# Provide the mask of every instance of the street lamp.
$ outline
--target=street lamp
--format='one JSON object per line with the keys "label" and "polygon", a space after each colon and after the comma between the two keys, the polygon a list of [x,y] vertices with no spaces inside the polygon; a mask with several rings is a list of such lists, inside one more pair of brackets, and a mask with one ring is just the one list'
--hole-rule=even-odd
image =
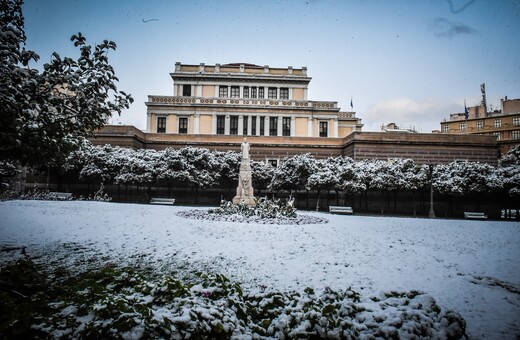
{"label": "street lamp", "polygon": [[428,216],[430,218],[436,218],[434,210],[433,193],[433,165],[430,164],[429,166],[430,178],[430,208]]}

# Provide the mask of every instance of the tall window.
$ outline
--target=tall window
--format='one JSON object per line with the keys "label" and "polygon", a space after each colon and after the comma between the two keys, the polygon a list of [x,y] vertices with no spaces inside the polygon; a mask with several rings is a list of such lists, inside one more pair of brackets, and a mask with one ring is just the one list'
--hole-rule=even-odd
{"label": "tall window", "polygon": [[482,130],[484,127],[484,122],[482,121],[477,121],[476,126],[477,130]]}
{"label": "tall window", "polygon": [[260,124],[259,129],[260,129],[259,133],[262,137],[265,133],[265,117],[261,116],[260,117]]}
{"label": "tall window", "polygon": [[520,130],[513,130],[511,134],[512,137],[510,138],[513,140],[519,140],[520,138]]}
{"label": "tall window", "polygon": [[443,124],[442,127],[442,132],[444,133],[448,133],[449,131],[449,125],[447,124]]}
{"label": "tall window", "polygon": [[268,90],[268,99],[277,99],[277,88],[271,87],[269,87]]}
{"label": "tall window", "polygon": [[289,89],[287,88],[280,88],[280,99],[289,99]]}
{"label": "tall window", "polygon": [[183,85],[183,96],[191,96],[191,85]]}
{"label": "tall window", "polygon": [[225,134],[225,116],[223,115],[218,115],[217,118],[217,128],[216,133],[221,135]]}
{"label": "tall window", "polygon": [[238,116],[231,116],[230,119],[230,134],[233,135],[237,135],[238,133]]}
{"label": "tall window", "polygon": [[459,130],[461,131],[465,131],[466,129],[466,122],[462,122],[460,123],[459,124]]}
{"label": "tall window", "polygon": [[251,87],[251,98],[257,98],[257,87]]}
{"label": "tall window", "polygon": [[495,119],[494,122],[494,128],[501,128],[501,119]]}
{"label": "tall window", "polygon": [[228,97],[228,87],[226,86],[219,86],[219,97]]}
{"label": "tall window", "polygon": [[248,86],[244,86],[243,91],[243,98],[249,98],[249,88]]}
{"label": "tall window", "polygon": [[256,129],[257,117],[256,116],[252,116],[251,121],[251,133],[252,135],[256,135]]}
{"label": "tall window", "polygon": [[248,133],[248,122],[249,118],[248,116],[244,116],[243,119],[243,135],[247,135]]}
{"label": "tall window", "polygon": [[283,117],[282,126],[282,135],[285,136],[290,136],[291,130],[291,118],[289,117]]}
{"label": "tall window", "polygon": [[157,133],[165,133],[166,131],[166,117],[157,117]]}
{"label": "tall window", "polygon": [[513,126],[520,126],[520,117],[514,117],[512,121]]}
{"label": "tall window", "polygon": [[188,131],[188,118],[184,117],[180,117],[182,118],[179,118],[179,133],[186,134]]}
{"label": "tall window", "polygon": [[234,98],[239,98],[240,96],[240,87],[238,86],[231,86],[231,97]]}
{"label": "tall window", "polygon": [[258,98],[259,98],[263,99],[264,97],[264,89],[263,87],[259,87],[258,90]]}
{"label": "tall window", "polygon": [[493,135],[497,137],[497,141],[500,141],[501,139],[501,132],[494,132]]}
{"label": "tall window", "polygon": [[328,137],[328,122],[320,121],[319,124],[319,136],[322,137]]}
{"label": "tall window", "polygon": [[269,135],[272,136],[277,136],[278,121],[278,117],[270,117],[269,120]]}

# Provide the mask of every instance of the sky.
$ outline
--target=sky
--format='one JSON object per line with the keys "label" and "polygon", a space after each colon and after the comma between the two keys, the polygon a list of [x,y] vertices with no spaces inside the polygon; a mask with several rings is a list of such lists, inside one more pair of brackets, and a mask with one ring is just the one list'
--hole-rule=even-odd
{"label": "sky", "polygon": [[148,95],[173,95],[173,83],[170,75],[177,61],[185,64],[246,63],[276,67],[307,67],[311,79],[307,99],[336,101],[343,111],[351,111],[350,102],[364,125],[363,131],[378,131],[382,124],[394,123],[403,128],[414,128],[422,133],[440,129],[440,121],[449,118],[450,113],[463,112],[465,99],[468,106],[478,105],[481,99],[480,84],[486,83],[488,108],[500,109],[500,98],[520,98],[520,45],[517,40],[520,35],[520,3],[516,0],[398,0],[394,1],[372,0],[289,0],[285,1],[215,0],[180,1],[154,0],[143,1],[131,0],[26,0],[23,8],[28,48],[37,52],[42,59],[32,67],[41,68],[54,51],[63,56],[78,57],[79,53],[69,40],[71,35],[81,31],[91,45],[107,39],[117,42],[117,50],[108,56],[119,78],[118,89],[132,94],[135,102],[119,116],[113,117],[110,123],[132,125],[146,130],[146,103]]}

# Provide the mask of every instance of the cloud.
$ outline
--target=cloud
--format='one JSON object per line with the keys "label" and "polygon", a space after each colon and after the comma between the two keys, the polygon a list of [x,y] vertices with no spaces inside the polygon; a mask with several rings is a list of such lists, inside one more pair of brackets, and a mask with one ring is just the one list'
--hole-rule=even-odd
{"label": "cloud", "polygon": [[433,19],[431,26],[433,30],[436,37],[442,38],[446,38],[450,39],[456,36],[464,34],[475,34],[477,31],[473,28],[465,24],[458,22],[454,22],[442,17],[437,17],[439,18]]}
{"label": "cloud", "polygon": [[367,111],[358,115],[364,124],[363,131],[379,131],[382,125],[390,123],[395,123],[401,128],[413,128],[420,132],[429,132],[440,129],[440,122],[449,118],[449,114],[459,112],[463,106],[462,102],[456,101],[432,100],[416,100],[408,98],[396,98],[378,102],[368,107]]}

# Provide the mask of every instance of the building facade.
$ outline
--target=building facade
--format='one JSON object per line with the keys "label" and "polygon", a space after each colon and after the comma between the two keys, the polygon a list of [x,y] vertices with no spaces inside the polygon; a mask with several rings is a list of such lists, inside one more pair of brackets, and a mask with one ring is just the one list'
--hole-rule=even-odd
{"label": "building facade", "polygon": [[149,96],[147,104],[147,132],[162,134],[189,135],[222,135],[280,137],[311,137],[340,138],[362,129],[361,120],[355,117],[355,112],[341,112],[335,101],[313,101],[308,99],[308,86],[311,79],[307,74],[307,68],[276,68],[247,64],[188,65],[177,62],[174,71],[171,75],[173,82],[173,96]]}
{"label": "building facade", "polygon": [[450,115],[449,121],[445,121],[441,122],[441,133],[450,134],[467,134],[488,135],[495,136],[500,147],[501,153],[506,153],[511,147],[520,143],[520,99],[508,99],[506,96],[501,102],[501,109],[496,110],[489,112],[484,104],[467,108],[467,113],[455,113]]}

